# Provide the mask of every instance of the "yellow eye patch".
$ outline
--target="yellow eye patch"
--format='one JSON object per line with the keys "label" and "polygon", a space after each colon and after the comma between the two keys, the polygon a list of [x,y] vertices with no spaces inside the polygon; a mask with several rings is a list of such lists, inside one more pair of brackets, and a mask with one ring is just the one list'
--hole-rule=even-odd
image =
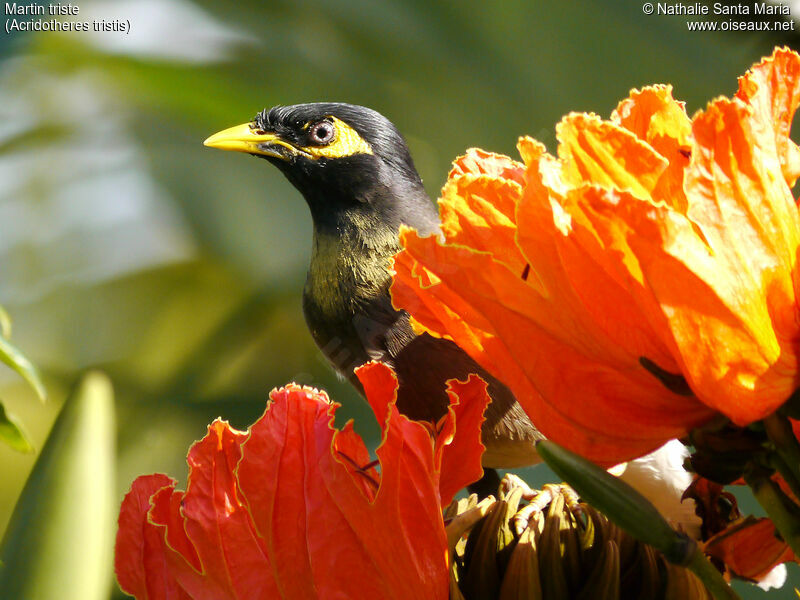
{"label": "yellow eye patch", "polygon": [[332,142],[323,146],[306,146],[299,149],[315,158],[341,158],[359,154],[373,154],[371,146],[351,127],[346,123],[335,117],[329,117],[329,119],[335,129],[335,136]]}
{"label": "yellow eye patch", "polygon": [[302,155],[311,159],[327,158],[331,159],[340,158],[361,154],[374,154],[371,146],[348,124],[333,116],[327,118],[335,131],[333,140],[325,145],[297,146],[279,137],[276,133],[260,130],[252,122],[229,128],[211,136],[203,144],[216,148],[272,157],[284,160],[288,159],[287,152],[296,155]]}

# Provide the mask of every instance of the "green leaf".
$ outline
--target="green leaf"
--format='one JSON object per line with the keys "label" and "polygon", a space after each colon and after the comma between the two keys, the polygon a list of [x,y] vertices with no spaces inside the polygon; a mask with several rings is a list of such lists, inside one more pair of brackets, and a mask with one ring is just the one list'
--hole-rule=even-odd
{"label": "green leaf", "polygon": [[0,598],[35,600],[107,600],[111,590],[114,535],[117,502],[114,491],[115,475],[115,425],[112,388],[109,379],[101,373],[91,373],[85,376],[63,407],[44,446],[15,508],[0,550]]}
{"label": "green leaf", "polygon": [[7,412],[1,401],[0,404],[0,439],[6,443],[15,450],[25,453],[33,453],[34,449],[21,427],[13,416]]}
{"label": "green leaf", "polygon": [[43,401],[46,396],[45,388],[36,369],[30,361],[4,337],[0,336],[0,360],[16,371],[33,387],[39,398]]}

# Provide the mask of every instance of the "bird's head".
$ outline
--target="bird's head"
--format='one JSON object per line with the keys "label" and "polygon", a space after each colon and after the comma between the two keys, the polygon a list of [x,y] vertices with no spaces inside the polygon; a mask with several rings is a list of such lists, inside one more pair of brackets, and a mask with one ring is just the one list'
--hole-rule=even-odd
{"label": "bird's head", "polygon": [[365,107],[342,103],[309,103],[290,106],[278,106],[258,113],[252,121],[214,134],[205,141],[206,146],[248,153],[266,159],[278,167],[305,197],[316,223],[348,212],[379,214],[394,227],[403,222],[414,226],[417,214],[426,221],[430,220],[431,203],[425,193],[404,139],[391,122],[376,111]]}

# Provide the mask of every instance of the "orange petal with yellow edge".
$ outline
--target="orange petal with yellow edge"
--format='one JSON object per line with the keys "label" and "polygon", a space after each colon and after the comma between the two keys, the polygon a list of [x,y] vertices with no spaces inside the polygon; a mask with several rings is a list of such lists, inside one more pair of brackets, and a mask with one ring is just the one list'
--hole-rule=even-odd
{"label": "orange petal with yellow edge", "polygon": [[723,562],[730,571],[738,577],[754,581],[764,578],[776,565],[797,560],[789,546],[778,537],[776,529],[769,519],[763,518],[746,517],[732,524],[728,528],[709,539],[703,546],[704,553]]}
{"label": "orange petal with yellow edge", "polygon": [[627,129],[652,146],[654,150],[668,161],[668,165],[657,181],[652,193],[652,199],[657,202],[663,202],[680,212],[685,213],[688,205],[683,188],[684,171],[691,157],[691,121],[685,111],[684,103],[676,101],[672,96],[672,87],[667,85],[656,85],[633,91],[628,99],[622,101],[611,116],[611,121]]}
{"label": "orange petal with yellow edge", "polygon": [[760,121],[774,123],[776,151],[779,158],[783,175],[788,186],[793,187],[800,173],[800,149],[790,138],[793,116],[800,102],[800,63],[795,52],[786,47],[775,51],[771,57],[766,58],[749,70],[747,74],[740,78],[737,97],[752,106]]}

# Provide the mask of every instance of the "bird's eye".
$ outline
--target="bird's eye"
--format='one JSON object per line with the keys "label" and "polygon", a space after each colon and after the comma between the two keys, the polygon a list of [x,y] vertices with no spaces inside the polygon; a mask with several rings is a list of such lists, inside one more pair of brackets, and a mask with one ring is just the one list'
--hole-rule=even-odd
{"label": "bird's eye", "polygon": [[309,131],[309,136],[312,143],[320,145],[326,145],[333,141],[335,134],[335,127],[330,121],[320,121],[312,126]]}

